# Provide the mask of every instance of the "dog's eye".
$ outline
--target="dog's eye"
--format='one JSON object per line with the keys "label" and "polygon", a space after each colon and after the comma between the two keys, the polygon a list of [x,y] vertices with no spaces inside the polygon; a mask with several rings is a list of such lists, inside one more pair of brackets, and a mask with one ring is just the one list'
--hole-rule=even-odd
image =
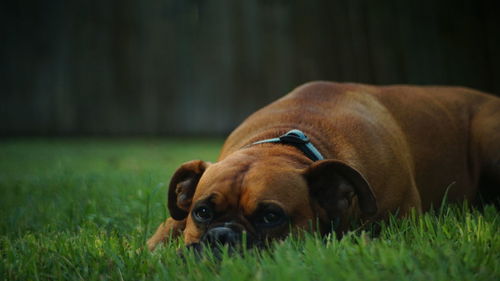
{"label": "dog's eye", "polygon": [[258,222],[261,226],[270,227],[276,226],[280,224],[284,221],[284,216],[281,212],[273,211],[268,211],[264,213],[263,213],[259,219]]}
{"label": "dog's eye", "polygon": [[274,212],[267,212],[262,218],[262,222],[266,223],[267,224],[273,224],[279,221],[280,221],[281,218],[280,218],[279,214],[278,214]]}
{"label": "dog's eye", "polygon": [[207,206],[199,206],[201,207],[197,207],[192,213],[195,220],[201,223],[207,223],[212,220],[213,214],[212,209]]}

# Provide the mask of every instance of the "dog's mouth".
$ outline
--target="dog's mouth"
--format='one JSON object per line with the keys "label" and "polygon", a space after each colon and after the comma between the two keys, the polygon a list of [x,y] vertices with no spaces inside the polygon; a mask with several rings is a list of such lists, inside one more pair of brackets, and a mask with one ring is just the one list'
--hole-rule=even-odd
{"label": "dog's mouth", "polygon": [[208,249],[213,253],[216,258],[220,258],[226,248],[229,255],[243,253],[245,249],[258,248],[263,248],[265,243],[264,243],[254,235],[237,226],[225,224],[225,225],[213,227],[205,232],[198,243],[193,243],[186,246],[188,250],[194,251],[196,255],[201,255]]}

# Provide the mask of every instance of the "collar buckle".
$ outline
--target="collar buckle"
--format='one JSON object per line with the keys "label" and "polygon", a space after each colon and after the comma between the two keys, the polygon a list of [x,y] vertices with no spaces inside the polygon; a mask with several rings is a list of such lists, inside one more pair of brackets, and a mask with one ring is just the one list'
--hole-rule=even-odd
{"label": "collar buckle", "polygon": [[296,129],[294,129],[277,138],[263,140],[252,143],[251,145],[266,143],[275,143],[288,144],[294,146],[300,150],[311,160],[316,161],[322,160],[325,158],[321,154],[316,148],[310,141],[308,137],[301,131]]}

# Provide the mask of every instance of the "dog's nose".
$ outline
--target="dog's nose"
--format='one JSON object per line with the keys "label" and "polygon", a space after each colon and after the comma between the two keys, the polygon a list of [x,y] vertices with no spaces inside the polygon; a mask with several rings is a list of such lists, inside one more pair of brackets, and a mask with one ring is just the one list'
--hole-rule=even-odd
{"label": "dog's nose", "polygon": [[238,243],[239,243],[241,239],[240,234],[230,228],[225,226],[220,226],[222,227],[215,227],[207,231],[204,237],[203,242],[206,242],[212,245],[228,245],[233,246]]}

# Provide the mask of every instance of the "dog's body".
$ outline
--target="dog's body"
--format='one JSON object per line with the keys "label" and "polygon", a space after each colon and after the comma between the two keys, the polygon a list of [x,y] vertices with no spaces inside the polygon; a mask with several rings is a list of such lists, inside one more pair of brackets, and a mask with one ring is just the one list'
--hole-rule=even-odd
{"label": "dog's body", "polygon": [[[313,221],[318,221],[317,230],[325,233],[331,230],[332,222],[336,220],[335,231],[340,235],[347,230],[351,220],[383,219],[392,212],[404,217],[412,209],[425,212],[432,206],[439,207],[446,192],[448,201],[476,200],[479,190],[496,198],[500,193],[500,99],[467,88],[397,86],[379,87],[357,84],[345,84],[325,82],[312,82],[299,87],[286,96],[256,112],[244,121],[227,139],[217,163],[211,164],[201,161],[191,161],[180,167],[172,179],[169,191],[169,208],[172,218],[168,219],[148,242],[150,250],[171,235],[183,234],[187,245],[208,241],[225,243],[237,241],[240,233],[247,232],[253,240],[264,240],[283,237],[289,234],[290,224],[295,229],[308,229]],[[257,141],[277,137],[294,128],[303,131],[326,159],[315,163],[293,145],[269,143],[251,145]]]}

